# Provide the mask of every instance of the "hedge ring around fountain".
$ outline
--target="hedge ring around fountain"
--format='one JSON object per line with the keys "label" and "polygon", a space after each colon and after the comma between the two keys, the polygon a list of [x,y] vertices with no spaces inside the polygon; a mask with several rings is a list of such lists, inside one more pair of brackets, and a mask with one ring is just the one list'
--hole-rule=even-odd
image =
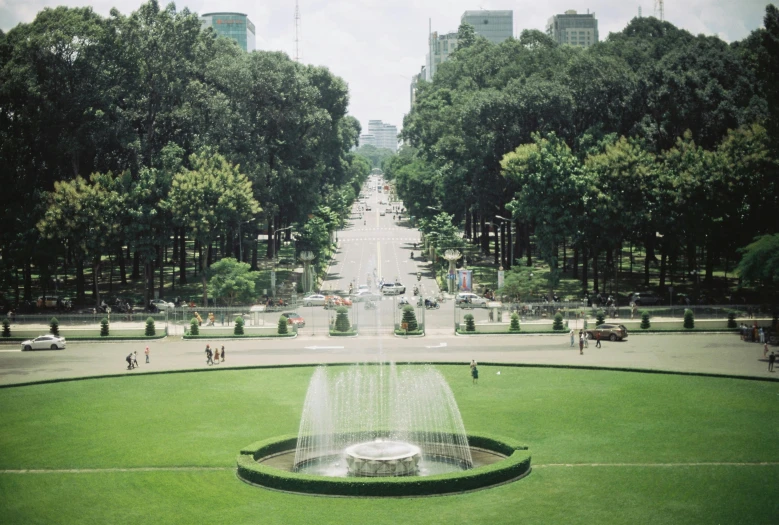
{"label": "hedge ring around fountain", "polygon": [[530,457],[525,446],[510,440],[466,433],[454,395],[440,372],[429,366],[416,366],[399,369],[393,363],[376,365],[352,365],[331,373],[326,366],[317,367],[309,384],[297,436],[287,436],[256,443],[242,450],[237,461],[239,478],[249,483],[283,491],[344,496],[420,496],[474,490],[521,478],[530,472]]}

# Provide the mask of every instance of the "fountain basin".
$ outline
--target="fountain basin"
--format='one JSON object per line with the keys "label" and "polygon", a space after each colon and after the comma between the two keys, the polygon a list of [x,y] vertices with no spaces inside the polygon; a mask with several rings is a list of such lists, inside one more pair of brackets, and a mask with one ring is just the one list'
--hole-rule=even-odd
{"label": "fountain basin", "polygon": [[416,474],[422,455],[421,449],[417,446],[409,443],[394,441],[375,440],[368,442],[360,443],[347,447],[344,452],[349,472],[352,476],[365,477],[382,477],[405,476]]}

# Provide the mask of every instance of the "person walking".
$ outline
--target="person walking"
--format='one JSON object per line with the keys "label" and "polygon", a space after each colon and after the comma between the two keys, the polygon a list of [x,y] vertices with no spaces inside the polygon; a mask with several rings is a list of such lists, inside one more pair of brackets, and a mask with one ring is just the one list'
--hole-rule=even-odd
{"label": "person walking", "polygon": [[128,354],[128,355],[125,359],[128,365],[127,368],[129,370],[133,369],[132,358],[132,354]]}
{"label": "person walking", "polygon": [[139,365],[137,359],[137,351],[134,351],[133,354],[133,367],[138,367]]}
{"label": "person walking", "polygon": [[206,355],[207,359],[207,364],[212,366],[213,362],[212,357],[212,352],[210,348],[210,345],[207,344],[205,350]]}
{"label": "person walking", "polygon": [[221,362],[224,362],[225,360],[225,349],[223,344],[221,347]]}
{"label": "person walking", "polygon": [[599,330],[597,333],[596,331],[596,343],[595,347],[597,348],[601,348],[601,334]]}
{"label": "person walking", "polygon": [[574,329],[571,329],[570,332],[570,347],[574,347],[575,343],[575,333]]}
{"label": "person walking", "polygon": [[470,365],[470,369],[472,378],[472,383],[474,384],[478,384],[478,372],[477,363],[473,359]]}
{"label": "person walking", "polygon": [[585,339],[584,338],[583,332],[580,331],[579,336],[579,341],[580,355],[583,355],[583,351]]}
{"label": "person walking", "polygon": [[215,347],[214,356],[214,360],[215,364],[219,364],[220,362],[220,352],[218,347]]}
{"label": "person walking", "polygon": [[763,357],[765,358],[767,356],[768,352],[768,343],[766,342],[764,342],[764,352]]}
{"label": "person walking", "polygon": [[772,351],[769,357],[768,365],[768,369],[769,373],[774,371],[774,366],[776,358],[776,354]]}
{"label": "person walking", "polygon": [[146,346],[144,351],[145,357],[145,361],[148,365],[150,362],[150,351],[149,346]]}

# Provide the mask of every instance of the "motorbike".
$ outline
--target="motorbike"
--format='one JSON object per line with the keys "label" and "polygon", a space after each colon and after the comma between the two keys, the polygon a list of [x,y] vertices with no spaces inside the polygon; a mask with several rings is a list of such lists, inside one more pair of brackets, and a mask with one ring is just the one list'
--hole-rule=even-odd
{"label": "motorbike", "polygon": [[436,300],[434,299],[425,299],[424,304],[425,308],[428,309],[436,309],[440,308],[440,306]]}
{"label": "motorbike", "polygon": [[400,297],[399,301],[398,302],[398,307],[401,308],[405,306],[410,304],[409,300],[404,296],[405,297]]}
{"label": "motorbike", "polygon": [[419,290],[417,286],[415,286],[413,290],[413,294],[414,296],[418,296],[419,294]]}

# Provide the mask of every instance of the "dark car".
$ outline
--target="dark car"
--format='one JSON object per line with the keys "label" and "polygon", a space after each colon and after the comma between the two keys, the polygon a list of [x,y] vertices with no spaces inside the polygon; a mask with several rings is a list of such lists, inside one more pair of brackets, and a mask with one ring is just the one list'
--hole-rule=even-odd
{"label": "dark car", "polygon": [[628,337],[628,333],[626,328],[624,325],[610,324],[600,324],[593,329],[589,329],[586,331],[588,339],[596,339],[599,332],[601,340],[608,339],[611,341],[620,341]]}
{"label": "dark car", "polygon": [[628,302],[634,303],[638,306],[657,305],[662,302],[662,298],[657,294],[653,292],[638,292],[631,295]]}

